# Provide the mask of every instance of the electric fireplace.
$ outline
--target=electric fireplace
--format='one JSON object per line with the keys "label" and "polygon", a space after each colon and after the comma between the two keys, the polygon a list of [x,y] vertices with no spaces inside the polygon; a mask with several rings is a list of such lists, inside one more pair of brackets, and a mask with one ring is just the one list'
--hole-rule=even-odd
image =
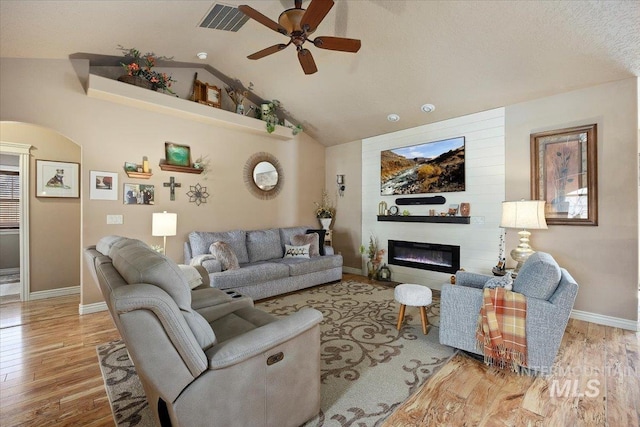
{"label": "electric fireplace", "polygon": [[388,240],[388,262],[389,264],[440,272],[449,273],[454,273],[458,271],[460,267],[460,246],[404,241]]}

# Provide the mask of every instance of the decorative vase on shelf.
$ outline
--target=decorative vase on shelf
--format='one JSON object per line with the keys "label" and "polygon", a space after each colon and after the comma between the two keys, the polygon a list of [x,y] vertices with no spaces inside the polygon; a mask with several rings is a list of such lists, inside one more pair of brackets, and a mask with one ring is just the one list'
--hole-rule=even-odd
{"label": "decorative vase on shelf", "polygon": [[236,107],[236,113],[242,115],[244,115],[244,111],[245,111],[243,104],[239,103]]}
{"label": "decorative vase on shelf", "polygon": [[117,80],[133,85],[155,91],[157,89],[155,84],[144,78],[139,76],[134,76],[125,74],[125,75],[120,76]]}
{"label": "decorative vase on shelf", "polygon": [[328,230],[331,224],[332,220],[332,218],[319,218],[319,220],[321,224],[323,229]]}

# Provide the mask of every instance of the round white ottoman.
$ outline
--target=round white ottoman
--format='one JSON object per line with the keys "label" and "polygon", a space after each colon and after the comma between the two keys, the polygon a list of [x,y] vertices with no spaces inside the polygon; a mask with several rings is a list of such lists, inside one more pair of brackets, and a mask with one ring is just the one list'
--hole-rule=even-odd
{"label": "round white ottoman", "polygon": [[394,298],[401,304],[400,307],[397,329],[400,330],[404,319],[405,310],[406,306],[416,306],[420,308],[420,311],[422,323],[423,334],[427,335],[427,326],[429,325],[425,307],[430,305],[432,302],[432,293],[431,289],[425,286],[414,284],[400,284],[394,288]]}

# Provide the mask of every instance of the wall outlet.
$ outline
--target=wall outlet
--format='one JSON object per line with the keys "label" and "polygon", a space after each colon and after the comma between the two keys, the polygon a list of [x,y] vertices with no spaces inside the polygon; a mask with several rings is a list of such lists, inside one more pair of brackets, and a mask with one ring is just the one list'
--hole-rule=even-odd
{"label": "wall outlet", "polygon": [[123,215],[107,215],[107,224],[123,224]]}

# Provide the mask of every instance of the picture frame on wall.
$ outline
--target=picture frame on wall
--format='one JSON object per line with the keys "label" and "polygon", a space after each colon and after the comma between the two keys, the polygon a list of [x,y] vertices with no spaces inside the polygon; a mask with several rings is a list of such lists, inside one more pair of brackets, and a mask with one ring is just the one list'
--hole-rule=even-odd
{"label": "picture frame on wall", "polygon": [[90,200],[118,200],[118,174],[112,172],[94,171],[90,171]]}
{"label": "picture frame on wall", "polygon": [[186,145],[183,145],[170,142],[165,142],[165,153],[166,163],[169,165],[191,167],[191,160],[190,147]]}
{"label": "picture frame on wall", "polygon": [[531,164],[531,199],[545,201],[545,217],[547,224],[566,225],[598,225],[597,150],[597,124],[581,126],[530,134]]}
{"label": "picture frame on wall", "polygon": [[154,185],[136,184],[125,183],[123,190],[123,203],[129,205],[154,205],[155,201],[155,196]]}
{"label": "picture frame on wall", "polygon": [[80,198],[80,167],[79,163],[71,162],[43,160],[36,159],[36,197],[45,198]]}

